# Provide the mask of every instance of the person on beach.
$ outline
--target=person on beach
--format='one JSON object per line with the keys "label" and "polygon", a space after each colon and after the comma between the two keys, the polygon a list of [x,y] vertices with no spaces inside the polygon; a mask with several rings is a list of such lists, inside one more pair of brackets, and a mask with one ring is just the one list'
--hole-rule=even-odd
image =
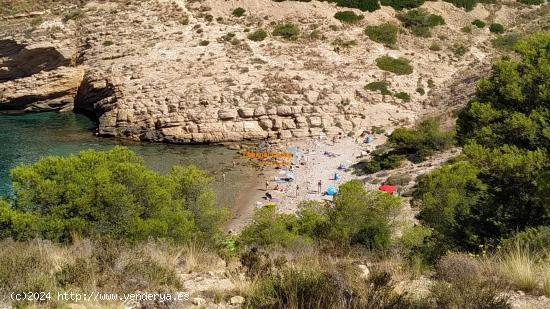
{"label": "person on beach", "polygon": [[265,184],[265,189],[267,192],[269,184],[269,183],[266,179]]}
{"label": "person on beach", "polygon": [[226,180],[226,175],[224,172],[222,175],[222,180],[225,184]]}
{"label": "person on beach", "polygon": [[299,190],[299,186],[297,183],[296,188],[296,199],[298,196]]}
{"label": "person on beach", "polygon": [[318,182],[318,192],[320,195],[322,186],[322,182],[320,179]]}

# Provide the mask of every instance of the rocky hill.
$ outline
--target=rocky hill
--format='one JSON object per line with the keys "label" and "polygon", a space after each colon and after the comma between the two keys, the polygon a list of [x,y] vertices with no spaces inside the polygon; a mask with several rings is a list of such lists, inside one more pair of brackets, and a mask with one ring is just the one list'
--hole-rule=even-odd
{"label": "rocky hill", "polygon": [[[0,22],[0,58],[0,111],[10,112],[75,109],[98,118],[98,134],[131,139],[183,143],[234,141],[247,139],[307,137],[320,135],[347,134],[375,126],[390,126],[406,124],[427,113],[440,112],[463,102],[471,93],[474,83],[498,52],[491,43],[498,35],[472,25],[475,19],[502,24],[508,32],[522,32],[546,16],[547,7],[506,3],[478,5],[469,13],[446,2],[427,2],[421,6],[430,14],[441,16],[444,22],[420,36],[414,34],[394,9],[385,7],[372,13],[338,7],[333,3],[259,0],[239,1],[128,0],[124,1],[76,1],[71,5],[45,7],[41,12],[5,13]],[[365,31],[366,27],[379,26],[388,22],[399,27],[396,43],[376,43]],[[381,60],[401,59],[409,69],[401,72],[382,66]],[[335,13],[350,10],[363,17],[352,23],[335,19]],[[242,14],[233,11],[242,7]]]}

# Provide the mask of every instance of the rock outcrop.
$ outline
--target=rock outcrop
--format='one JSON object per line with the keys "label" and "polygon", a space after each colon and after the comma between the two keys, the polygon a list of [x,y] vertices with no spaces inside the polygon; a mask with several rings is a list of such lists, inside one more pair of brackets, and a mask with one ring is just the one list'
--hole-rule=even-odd
{"label": "rock outcrop", "polygon": [[72,109],[74,98],[81,83],[84,72],[83,68],[70,67],[71,59],[67,58],[53,46],[26,46],[13,40],[0,40],[0,112],[34,112],[67,109]]}
{"label": "rock outcrop", "polygon": [[[218,142],[270,138],[295,138],[356,132],[375,126],[405,125],[430,112],[445,110],[445,100],[434,102],[435,97],[446,98],[444,89],[469,68],[484,68],[491,60],[491,34],[485,29],[474,29],[474,35],[459,30],[476,18],[489,18],[490,12],[479,6],[472,12],[465,12],[445,2],[423,4],[430,11],[444,15],[447,25],[433,29],[434,37],[448,38],[448,49],[440,52],[426,52],[432,41],[401,32],[397,50],[369,40],[363,32],[364,26],[388,21],[398,23],[393,9],[386,7],[372,13],[362,12],[366,18],[357,25],[342,24],[333,17],[338,8],[328,2],[275,2],[270,0],[228,1],[143,0],[88,2],[79,13],[79,20],[62,21],[60,16],[46,21],[32,33],[42,34],[39,44],[33,44],[33,40],[21,35],[17,41],[31,41],[34,48],[10,41],[0,52],[3,56],[0,73],[0,109],[36,111],[71,107],[98,119],[98,134],[130,139],[182,143]],[[399,75],[383,71],[376,66],[376,59],[385,55],[408,58],[414,68],[412,75]],[[290,21],[300,27],[301,35],[296,41],[271,35],[274,25]],[[402,96],[383,95],[363,87],[373,81],[387,81],[392,93],[405,92]],[[270,34],[263,42],[248,40],[248,33],[261,27]],[[466,55],[456,56],[451,49],[458,42],[472,47]],[[231,13],[237,5],[246,9],[245,17],[235,17]],[[69,44],[74,50],[72,56],[56,51]],[[54,37],[53,51],[46,42]]]}

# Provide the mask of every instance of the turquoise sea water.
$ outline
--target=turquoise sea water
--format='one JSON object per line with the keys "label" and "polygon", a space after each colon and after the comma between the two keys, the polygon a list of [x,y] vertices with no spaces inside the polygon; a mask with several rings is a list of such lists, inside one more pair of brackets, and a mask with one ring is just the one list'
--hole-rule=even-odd
{"label": "turquoise sea water", "polygon": [[[205,170],[216,179],[214,187],[218,194],[218,201],[226,206],[232,206],[236,195],[242,189],[242,185],[249,171],[246,166],[232,169],[232,162],[237,156],[236,152],[227,149],[221,146],[207,145],[202,146],[190,145],[175,145],[127,142],[114,139],[96,137],[92,134],[96,124],[85,116],[69,112],[65,113],[49,112],[20,115],[0,115],[0,196],[5,196],[11,193],[9,170],[19,164],[28,164],[36,161],[41,157],[48,155],[69,155],[85,149],[108,149],[116,145],[125,145],[143,157],[147,165],[151,168],[162,173],[166,172],[175,164],[194,164]],[[225,183],[221,183],[221,175],[225,171],[227,179]]]}

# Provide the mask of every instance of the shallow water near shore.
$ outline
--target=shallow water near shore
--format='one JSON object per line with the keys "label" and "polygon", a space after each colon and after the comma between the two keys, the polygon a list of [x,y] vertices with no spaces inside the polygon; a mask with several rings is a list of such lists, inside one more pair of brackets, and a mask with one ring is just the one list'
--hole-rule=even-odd
{"label": "shallow water near shore", "polygon": [[[232,208],[238,195],[250,183],[250,176],[254,173],[253,168],[245,164],[239,164],[237,168],[233,168],[233,161],[245,163],[236,152],[219,145],[177,145],[127,142],[115,139],[97,137],[92,134],[96,124],[86,116],[69,112],[64,113],[48,112],[41,113],[18,115],[0,115],[0,196],[5,196],[11,194],[11,182],[9,174],[10,169],[20,164],[30,164],[47,155],[64,155],[74,154],[86,149],[106,150],[116,145],[126,146],[143,157],[147,166],[161,173],[167,172],[173,165],[178,164],[186,165],[193,164],[203,169],[215,179],[214,188],[218,194],[218,203]],[[222,182],[222,173],[226,173],[226,182]]]}

